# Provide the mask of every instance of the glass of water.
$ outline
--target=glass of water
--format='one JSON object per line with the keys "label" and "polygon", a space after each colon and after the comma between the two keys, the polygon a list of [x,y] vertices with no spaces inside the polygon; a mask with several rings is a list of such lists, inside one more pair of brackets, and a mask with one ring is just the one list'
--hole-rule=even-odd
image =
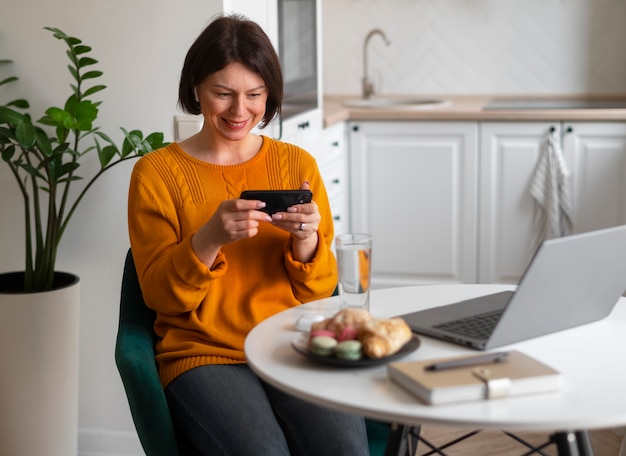
{"label": "glass of water", "polygon": [[341,301],[341,309],[352,308],[369,310],[369,297],[370,291],[371,269],[372,235],[361,233],[338,234],[335,239],[338,265],[339,285],[339,293]]}

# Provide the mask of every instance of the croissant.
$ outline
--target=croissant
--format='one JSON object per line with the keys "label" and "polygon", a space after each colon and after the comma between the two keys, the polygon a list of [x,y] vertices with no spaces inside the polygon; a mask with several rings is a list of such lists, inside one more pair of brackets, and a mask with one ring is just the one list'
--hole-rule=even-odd
{"label": "croissant", "polygon": [[361,327],[359,339],[362,343],[363,353],[370,358],[377,359],[394,354],[399,351],[402,346],[411,339],[412,335],[411,329],[402,318],[397,317],[386,320],[371,320],[367,322]]}
{"label": "croissant", "polygon": [[371,321],[373,317],[371,315],[367,310],[359,309],[344,309],[336,313],[333,317],[315,323],[311,326],[312,331],[319,330],[330,330],[338,336],[347,328],[353,328],[358,331],[366,322]]}

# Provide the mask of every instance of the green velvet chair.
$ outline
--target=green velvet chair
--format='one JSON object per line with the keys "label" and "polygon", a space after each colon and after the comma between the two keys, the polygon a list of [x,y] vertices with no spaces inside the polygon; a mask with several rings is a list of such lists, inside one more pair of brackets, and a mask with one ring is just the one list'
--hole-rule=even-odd
{"label": "green velvet chair", "polygon": [[[156,339],[153,329],[155,313],[144,304],[131,251],[129,250],[126,257],[122,281],[119,323],[115,352],[116,364],[123,382],[135,427],[142,446],[147,456],[194,456],[199,454],[195,450],[175,433],[164,392],[160,383],[156,365],[154,348]],[[392,430],[388,424],[375,421],[366,420],[370,450],[372,456],[384,454]]]}
{"label": "green velvet chair", "polygon": [[132,255],[129,249],[126,257],[122,281],[119,322],[115,352],[115,360],[124,385],[135,427],[146,456],[155,456],[198,455],[198,453],[181,439],[177,439],[170,416],[167,402],[158,376],[154,349],[156,338],[153,329],[155,313],[144,304]]}

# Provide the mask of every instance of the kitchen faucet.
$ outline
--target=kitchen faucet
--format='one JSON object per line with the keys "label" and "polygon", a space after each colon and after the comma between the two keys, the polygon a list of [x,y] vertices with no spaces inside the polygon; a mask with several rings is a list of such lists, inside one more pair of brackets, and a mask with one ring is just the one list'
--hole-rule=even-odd
{"label": "kitchen faucet", "polygon": [[382,30],[378,29],[374,29],[369,32],[365,38],[363,46],[363,67],[362,90],[362,97],[367,100],[374,93],[374,89],[373,82],[370,81],[368,75],[367,52],[368,44],[371,38],[375,35],[380,35],[388,47],[390,43],[385,34]]}

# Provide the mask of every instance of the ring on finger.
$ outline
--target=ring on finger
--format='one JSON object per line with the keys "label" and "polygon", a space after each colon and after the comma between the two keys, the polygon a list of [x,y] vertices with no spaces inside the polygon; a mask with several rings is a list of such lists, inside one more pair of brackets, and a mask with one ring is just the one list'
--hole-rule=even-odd
{"label": "ring on finger", "polygon": [[301,222],[299,228],[300,231],[303,231],[305,228],[305,223]]}

